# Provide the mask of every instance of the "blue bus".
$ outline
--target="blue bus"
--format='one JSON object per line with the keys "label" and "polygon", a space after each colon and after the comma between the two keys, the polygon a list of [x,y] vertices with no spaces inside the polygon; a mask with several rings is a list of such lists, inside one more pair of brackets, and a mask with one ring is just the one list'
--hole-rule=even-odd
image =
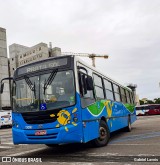
{"label": "blue bus", "polygon": [[[13,79],[12,90],[12,102],[13,110],[12,114],[13,126],[12,125],[13,140],[14,144],[45,144],[48,146],[53,146],[58,144],[77,143],[83,143],[92,142],[93,145],[99,147],[107,145],[111,132],[124,128],[129,131],[131,131],[131,124],[136,120],[136,116],[133,91],[129,88],[121,85],[112,79],[104,75],[95,68],[90,66],[77,57],[70,55],[72,56],[62,56],[51,58],[22,66],[16,69],[13,78],[7,78],[9,79]],[[2,79],[1,82],[1,94],[3,91],[4,83]]]}

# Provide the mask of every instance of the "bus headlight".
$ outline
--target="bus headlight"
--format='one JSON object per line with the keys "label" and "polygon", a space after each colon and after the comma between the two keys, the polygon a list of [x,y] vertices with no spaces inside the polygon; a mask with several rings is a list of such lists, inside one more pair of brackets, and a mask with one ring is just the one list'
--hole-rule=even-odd
{"label": "bus headlight", "polygon": [[18,128],[19,128],[19,125],[16,121],[12,120],[12,126]]}
{"label": "bus headlight", "polygon": [[74,122],[77,122],[78,120],[77,116],[76,118],[75,116],[73,119]]}
{"label": "bus headlight", "polygon": [[69,120],[66,122],[69,124],[72,122]]}

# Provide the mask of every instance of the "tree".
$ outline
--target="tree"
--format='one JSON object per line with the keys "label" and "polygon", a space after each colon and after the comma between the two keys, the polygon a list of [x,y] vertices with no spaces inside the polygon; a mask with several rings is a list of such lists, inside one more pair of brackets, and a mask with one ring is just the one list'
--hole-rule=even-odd
{"label": "tree", "polygon": [[142,104],[143,106],[144,102],[143,100],[139,100],[141,106]]}
{"label": "tree", "polygon": [[155,102],[155,104],[160,104],[160,98],[157,98]]}
{"label": "tree", "polygon": [[147,100],[147,104],[156,104],[151,100]]}

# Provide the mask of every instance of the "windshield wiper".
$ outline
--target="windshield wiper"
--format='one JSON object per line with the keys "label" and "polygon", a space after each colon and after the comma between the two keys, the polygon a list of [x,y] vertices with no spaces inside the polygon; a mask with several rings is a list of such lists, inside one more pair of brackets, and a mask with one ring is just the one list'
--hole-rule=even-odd
{"label": "windshield wiper", "polygon": [[58,71],[58,69],[56,69],[53,71],[52,72],[47,80],[46,82],[45,80],[44,87],[44,94],[45,96],[45,91],[47,88],[49,84],[50,86],[55,77]]}
{"label": "windshield wiper", "polygon": [[33,84],[29,78],[30,77],[24,76],[24,78],[27,84],[31,90],[32,91],[34,92],[35,99],[36,97],[36,93],[35,86],[35,81],[33,86]]}

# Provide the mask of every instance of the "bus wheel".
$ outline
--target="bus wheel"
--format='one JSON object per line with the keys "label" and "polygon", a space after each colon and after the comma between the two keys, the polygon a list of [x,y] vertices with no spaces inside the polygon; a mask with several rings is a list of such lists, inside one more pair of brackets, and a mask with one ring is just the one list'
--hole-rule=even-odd
{"label": "bus wheel", "polygon": [[130,115],[128,118],[128,126],[124,129],[128,132],[131,132],[132,128],[131,129],[131,124]]}
{"label": "bus wheel", "polygon": [[105,121],[101,120],[100,122],[99,133],[100,134],[99,138],[98,138],[94,140],[93,141],[93,145],[97,147],[101,147],[107,145],[108,142],[110,137],[110,133],[108,127],[109,126],[107,126]]}

